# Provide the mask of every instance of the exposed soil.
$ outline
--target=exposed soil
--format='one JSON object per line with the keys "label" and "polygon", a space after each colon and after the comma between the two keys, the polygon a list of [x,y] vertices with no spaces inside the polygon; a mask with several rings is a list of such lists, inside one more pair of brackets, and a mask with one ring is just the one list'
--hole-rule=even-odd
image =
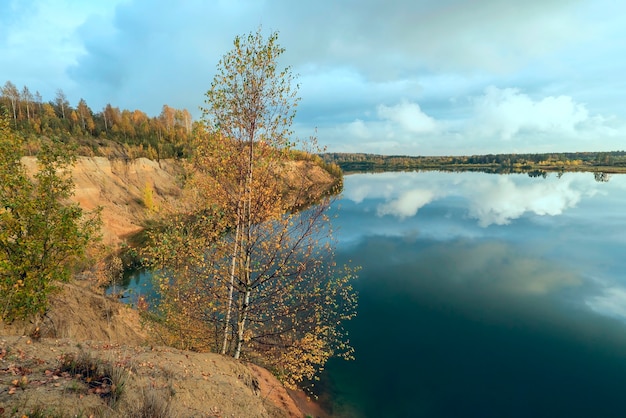
{"label": "exposed soil", "polygon": [[[189,352],[159,345],[141,322],[138,312],[128,306],[90,290],[91,284],[85,281],[79,281],[73,284],[64,284],[58,294],[53,295],[49,314],[38,323],[16,322],[10,325],[0,323],[0,417],[20,417],[38,413],[42,416],[108,416],[115,417],[146,416],[145,411],[158,408],[166,411],[166,417],[284,417],[323,416],[323,412],[300,393],[292,397],[275,377],[265,369],[218,354]],[[124,381],[119,400],[112,402],[111,395],[121,384],[109,375],[103,374],[90,380],[82,369],[75,373],[64,368],[64,358],[89,358],[92,364],[112,368]]]}
{"label": "exposed soil", "polygon": [[[160,207],[180,197],[181,193],[181,185],[179,177],[183,172],[181,164],[173,160],[154,161],[144,158],[133,160],[110,160],[104,157],[79,157],[72,168],[72,176],[75,186],[73,201],[79,203],[84,210],[89,211],[102,207],[103,235],[104,244],[114,248],[131,236],[142,230],[144,222],[151,216],[151,210],[144,205],[144,194],[147,187],[152,190],[155,207]],[[29,172],[34,173],[37,168],[36,157],[26,157],[22,159]]]}
{"label": "exposed soil", "polygon": [[[75,191],[72,200],[79,203],[84,210],[90,211],[98,207],[102,207],[103,233],[103,243],[111,248],[115,248],[143,229],[145,221],[155,214],[152,209],[146,207],[144,199],[147,188],[152,190],[154,209],[166,207],[180,199],[182,194],[181,179],[184,170],[181,163],[175,160],[162,160],[158,162],[144,158],[132,160],[110,160],[104,157],[79,157],[72,169],[72,175],[75,185]],[[320,195],[333,184],[334,180],[331,175],[320,167],[308,161],[294,161],[287,164],[281,174],[286,189],[298,191],[292,197],[294,202],[303,203],[312,198]],[[36,157],[25,157],[21,160],[31,174],[37,170]]]}

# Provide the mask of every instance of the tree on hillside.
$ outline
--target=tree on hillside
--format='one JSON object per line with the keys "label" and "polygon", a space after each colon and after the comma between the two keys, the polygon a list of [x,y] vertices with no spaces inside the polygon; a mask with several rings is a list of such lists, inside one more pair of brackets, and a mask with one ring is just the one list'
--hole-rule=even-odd
{"label": "tree on hillside", "polygon": [[76,111],[79,118],[81,127],[83,132],[88,133],[86,132],[93,133],[95,126],[93,119],[93,113],[87,104],[85,100],[81,98],[78,104]]}
{"label": "tree on hillside", "polygon": [[21,99],[24,103],[26,108],[27,119],[29,122],[31,118],[32,108],[32,104],[34,100],[34,96],[33,95],[30,91],[27,86],[24,86],[21,95]]}
{"label": "tree on hillside", "polygon": [[62,89],[57,89],[54,102],[57,111],[59,115],[62,119],[66,119],[66,114],[69,113],[70,107],[69,101],[68,101],[66,96]]}
{"label": "tree on hillside", "polygon": [[[279,44],[276,32],[264,39],[260,31],[235,39],[233,49],[223,57],[206,99],[203,115],[204,127],[196,131],[195,166],[202,175],[196,178],[194,188],[207,207],[211,201],[216,208],[209,217],[218,225],[227,226],[175,269],[163,254],[170,253],[180,263],[180,251],[190,251],[192,240],[187,233],[159,237],[161,268],[170,273],[162,285],[162,297],[179,301],[176,312],[194,315],[193,320],[206,325],[206,335],[212,337],[213,349],[236,358],[262,356],[263,361],[283,371],[294,382],[310,376],[333,355],[351,357],[351,349],[346,341],[343,323],[354,316],[356,299],[350,283],[354,277],[350,268],[335,266],[332,233],[327,213],[332,199],[326,197],[306,211],[293,211],[293,202],[279,178],[289,170],[294,148],[291,127],[298,101],[297,86],[289,68],[279,69],[278,62],[284,50]],[[291,190],[297,194],[305,190]]]}
{"label": "tree on hillside", "polygon": [[13,82],[7,81],[4,86],[1,90],[3,96],[9,101],[15,126],[17,126],[17,113],[18,105],[20,97],[19,91]]}
{"label": "tree on hillside", "polygon": [[43,143],[38,158],[38,171],[31,180],[21,160],[22,152],[19,138],[9,127],[7,116],[0,116],[0,320],[9,321],[45,312],[47,304],[47,297],[54,288],[56,281],[67,281],[75,264],[82,257],[89,242],[99,231],[99,213],[93,213],[86,216],[77,204],[68,204],[67,200],[73,192],[73,183],[68,169],[74,158],[71,150],[59,143]]}

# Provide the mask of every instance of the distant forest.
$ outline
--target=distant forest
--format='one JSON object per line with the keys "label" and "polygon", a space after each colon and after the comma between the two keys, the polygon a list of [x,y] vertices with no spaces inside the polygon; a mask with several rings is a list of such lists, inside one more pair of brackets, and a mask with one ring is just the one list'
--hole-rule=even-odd
{"label": "distant forest", "polygon": [[613,151],[611,152],[577,152],[555,153],[525,154],[497,154],[462,156],[399,156],[356,153],[328,153],[321,155],[325,162],[337,164],[345,172],[365,172],[423,170],[461,171],[478,171],[494,173],[509,173],[522,172],[537,176],[544,175],[549,172],[586,171],[601,173],[626,173],[626,151]]}
{"label": "distant forest", "polygon": [[[190,155],[189,145],[194,125],[190,112],[186,109],[176,109],[164,104],[158,117],[150,117],[141,110],[122,110],[109,104],[99,111],[93,111],[83,98],[75,106],[71,106],[62,90],[58,89],[53,100],[44,101],[39,92],[32,93],[26,85],[19,90],[10,80],[0,87],[0,111],[7,111],[12,122],[11,127],[25,139],[25,154],[37,155],[42,137],[53,137],[76,144],[79,155],[129,159],[143,157],[158,160],[162,158],[178,158]],[[613,151],[609,152],[582,152],[527,154],[497,154],[462,156],[417,156],[383,155],[359,153],[326,153],[321,155],[326,170],[331,170],[334,163],[347,173],[358,172],[425,170],[465,171],[469,170],[499,173],[526,172],[530,175],[544,175],[548,172],[589,171],[600,173],[626,173],[626,151]]]}
{"label": "distant forest", "polygon": [[176,109],[164,104],[158,117],[150,117],[141,110],[122,110],[109,104],[99,111],[93,111],[83,98],[74,107],[69,103],[63,91],[58,89],[53,100],[44,101],[39,92],[32,93],[26,85],[21,90],[8,80],[0,89],[0,110],[5,109],[13,123],[11,127],[25,138],[26,154],[36,155],[39,148],[39,140],[42,136],[76,141],[79,155],[132,158],[145,157],[155,160],[162,158],[181,157],[187,153],[186,147],[189,141],[193,126],[192,116],[187,109]]}

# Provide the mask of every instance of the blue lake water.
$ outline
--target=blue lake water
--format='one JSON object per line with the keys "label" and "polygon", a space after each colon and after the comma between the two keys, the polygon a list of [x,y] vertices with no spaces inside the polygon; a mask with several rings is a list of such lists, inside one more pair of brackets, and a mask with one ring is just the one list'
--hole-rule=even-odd
{"label": "blue lake water", "polygon": [[[612,175],[607,183],[595,181],[593,173],[568,173],[541,178],[520,174],[446,173],[426,172],[346,175],[343,195],[333,206],[339,216],[333,220],[338,242],[337,254],[340,260],[350,260],[363,267],[355,286],[360,295],[358,315],[348,326],[352,343],[356,350],[354,361],[331,360],[315,387],[321,402],[339,417],[626,417],[626,176]],[[146,276],[131,278],[132,295],[148,292]]]}
{"label": "blue lake water", "polygon": [[340,258],[363,266],[356,287],[360,293],[359,314],[348,326],[356,353],[356,361],[331,360],[318,385],[320,400],[330,406],[334,417],[626,417],[626,176],[612,175],[608,182],[596,182],[592,173],[570,173],[532,178],[523,174],[508,175],[424,172],[347,175],[336,224]]}

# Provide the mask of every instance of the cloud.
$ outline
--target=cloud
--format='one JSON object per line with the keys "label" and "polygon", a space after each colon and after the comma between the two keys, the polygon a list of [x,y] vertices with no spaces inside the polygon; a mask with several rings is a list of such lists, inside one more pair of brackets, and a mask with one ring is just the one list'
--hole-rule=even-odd
{"label": "cloud", "polygon": [[498,0],[487,0],[469,3],[461,0],[438,2],[426,0],[392,0],[382,3],[376,0],[362,0],[356,8],[352,3],[338,2],[301,3],[296,9],[286,0],[267,3],[276,15],[274,19],[284,23],[287,38],[298,41],[301,48],[290,48],[290,54],[296,62],[316,61],[328,65],[352,66],[362,69],[369,78],[381,80],[406,76],[409,72],[425,68],[442,71],[489,70],[500,71],[513,68],[531,57],[541,56],[580,39],[585,23],[577,13],[578,1],[553,0],[527,2],[523,8]]}
{"label": "cloud", "polygon": [[75,58],[82,50],[81,39],[72,32],[85,21],[87,15],[93,13],[105,15],[115,6],[115,1],[100,2],[96,1],[84,2],[72,0],[41,0],[34,2],[14,1],[3,1],[0,7],[0,48],[3,52],[0,56],[0,77],[2,83],[7,80],[11,80],[19,87],[26,84],[32,92],[40,91],[45,100],[52,100],[57,89],[61,88],[70,96],[79,96],[75,91],[77,86],[70,81],[66,73],[67,67],[75,62]]}
{"label": "cloud", "polygon": [[419,104],[404,99],[392,105],[379,104],[372,111],[365,114],[363,119],[358,118],[350,122],[336,124],[329,128],[323,127],[319,129],[319,135],[337,151],[356,152],[365,152],[385,154],[410,154],[414,149],[418,149],[420,143],[426,143],[438,135],[445,135],[445,131],[441,133],[442,123],[429,115],[421,109]]}
{"label": "cloud", "polygon": [[255,2],[206,2],[195,0],[175,3],[163,0],[133,0],[119,4],[112,19],[89,18],[77,31],[77,36],[84,42],[84,53],[77,58],[77,62],[68,71],[72,79],[84,86],[89,93],[86,101],[96,103],[100,97],[99,106],[124,100],[124,106],[143,110],[150,114],[158,114],[163,104],[181,108],[188,108],[197,114],[197,109],[203,102],[203,95],[210,86],[216,66],[222,55],[232,47],[232,41],[236,35],[255,30],[259,23],[254,17],[259,11],[260,6]]}
{"label": "cloud", "polygon": [[584,197],[594,195],[597,191],[598,186],[591,176],[582,177],[577,175],[571,175],[560,178],[532,179],[527,176],[477,176],[472,173],[459,174],[453,184],[435,173],[416,173],[412,176],[405,173],[382,173],[373,178],[354,176],[349,177],[350,184],[344,197],[358,203],[368,199],[383,199],[382,203],[377,204],[377,216],[391,215],[401,219],[414,216],[426,205],[440,199],[459,196],[468,217],[477,220],[479,226],[485,228],[491,225],[505,225],[527,214],[533,214],[539,216],[557,216],[578,205]]}
{"label": "cloud", "polygon": [[528,184],[517,184],[510,177],[498,176],[492,181],[483,181],[467,184],[468,188],[466,196],[469,201],[469,216],[478,220],[479,226],[486,227],[493,224],[500,225],[508,224],[511,220],[519,218],[526,213],[531,213],[541,216],[556,216],[562,214],[566,209],[575,207],[585,194],[593,194],[593,190],[589,189],[582,185],[574,186],[570,177],[556,181],[532,182]]}
{"label": "cloud", "polygon": [[379,105],[377,111],[379,117],[395,125],[392,129],[397,126],[400,130],[412,134],[422,134],[435,132],[437,129],[437,123],[433,118],[425,114],[417,103],[413,103],[403,100],[399,104],[392,106]]}
{"label": "cloud", "polygon": [[424,189],[414,189],[402,193],[398,198],[380,205],[378,206],[377,211],[378,216],[392,215],[402,219],[408,217],[415,216],[420,208],[433,201],[435,194],[433,191]]}
{"label": "cloud", "polygon": [[521,93],[518,89],[510,88],[500,89],[490,85],[485,91],[484,95],[474,99],[474,124],[477,135],[496,136],[502,139],[509,140],[518,134],[523,132],[573,136],[578,134],[581,125],[590,119],[589,112],[583,104],[576,103],[570,96],[550,96],[534,101],[528,95]]}
{"label": "cloud", "polygon": [[[248,0],[207,2],[196,0],[174,3],[163,0],[130,0],[118,4],[113,19],[98,22],[91,18],[76,34],[84,43],[84,53],[70,70],[71,78],[103,93],[108,89],[115,96],[158,103],[151,105],[158,108],[169,97],[182,103],[184,97],[200,97],[210,83],[212,71],[223,53],[230,49],[230,42],[235,35],[253,31],[261,24],[266,31],[279,30],[282,44],[286,47],[285,63],[292,64],[298,73],[332,74],[342,70],[355,71],[370,84],[412,80],[425,70],[465,71],[513,68],[529,57],[539,56],[576,41],[585,22],[578,22],[574,3],[562,0],[534,1],[514,10],[503,1],[487,0],[472,5],[460,0],[439,3],[428,0],[393,0],[383,3],[373,0],[365,0],[356,7],[349,3],[325,1],[295,5],[285,0],[258,2]],[[157,83],[160,88],[151,92],[150,83]]]}
{"label": "cloud", "polygon": [[448,106],[448,118],[436,118],[423,109],[419,103],[403,99],[393,105],[379,105],[369,113],[370,117],[336,125],[329,131],[323,128],[319,131],[330,143],[333,150],[349,152],[367,152],[385,154],[440,155],[450,155],[500,153],[584,151],[609,151],[623,148],[621,138],[626,132],[626,123],[613,117],[591,113],[583,103],[579,103],[569,96],[547,96],[534,99],[517,88],[498,88],[491,85],[481,94],[461,100],[450,100]]}
{"label": "cloud", "polygon": [[[458,284],[465,283],[484,292],[543,295],[548,294],[567,287],[579,286],[582,281],[574,272],[553,264],[529,254],[520,254],[519,250],[501,242],[466,243],[462,241],[453,243],[446,243],[445,248],[438,249],[449,258],[445,261],[442,256],[433,255],[430,259],[442,258],[439,264],[442,275],[449,277]],[[452,259],[450,259],[451,247],[454,249]]]}
{"label": "cloud", "polygon": [[615,286],[613,287],[609,287],[604,290],[602,295],[590,298],[586,303],[591,309],[601,314],[624,320],[626,320],[626,288]]}

